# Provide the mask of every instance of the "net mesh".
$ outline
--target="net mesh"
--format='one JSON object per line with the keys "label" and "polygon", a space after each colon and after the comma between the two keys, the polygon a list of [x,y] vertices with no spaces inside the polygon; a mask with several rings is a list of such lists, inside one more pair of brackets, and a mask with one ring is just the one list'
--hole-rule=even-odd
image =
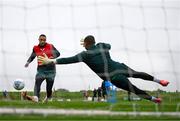
{"label": "net mesh", "polygon": [[[27,69],[23,67],[31,53],[34,45],[38,44],[38,36],[43,33],[47,35],[48,42],[53,44],[60,52],[62,57],[66,57],[71,56],[83,50],[83,49],[80,45],[80,39],[85,36],[91,34],[95,36],[97,42],[103,42],[110,43],[112,47],[111,51],[111,55],[114,60],[125,63],[133,69],[146,72],[155,76],[155,77],[169,80],[171,84],[166,89],[160,86],[151,82],[147,82],[136,79],[131,79],[132,83],[133,83],[142,89],[151,90],[155,90],[160,89],[170,91],[175,91],[179,90],[180,70],[180,36],[179,16],[180,14],[180,1],[176,0],[158,0],[154,1],[150,0],[88,0],[37,0],[39,1],[31,0],[0,0],[0,65],[0,89],[13,90],[12,81],[17,78],[22,78],[26,83],[25,90],[33,90],[34,83],[34,79],[36,72],[36,61],[34,60]],[[76,64],[57,66],[57,74],[54,86],[56,89],[61,88],[65,88],[74,91],[86,89],[92,89],[101,85],[101,79],[94,74],[85,64],[80,63]],[[45,84],[43,88],[45,90]]]}

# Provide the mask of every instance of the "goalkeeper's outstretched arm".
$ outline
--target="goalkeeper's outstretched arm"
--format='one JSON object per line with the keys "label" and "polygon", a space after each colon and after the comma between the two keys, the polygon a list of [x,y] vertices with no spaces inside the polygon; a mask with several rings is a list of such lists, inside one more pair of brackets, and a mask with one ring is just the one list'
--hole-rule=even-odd
{"label": "goalkeeper's outstretched arm", "polygon": [[74,56],[66,58],[51,59],[48,58],[46,54],[45,53],[43,58],[43,56],[38,56],[38,61],[42,63],[42,65],[45,65],[50,63],[59,64],[68,64],[80,62],[83,62],[85,57],[85,53],[83,52],[80,53]]}

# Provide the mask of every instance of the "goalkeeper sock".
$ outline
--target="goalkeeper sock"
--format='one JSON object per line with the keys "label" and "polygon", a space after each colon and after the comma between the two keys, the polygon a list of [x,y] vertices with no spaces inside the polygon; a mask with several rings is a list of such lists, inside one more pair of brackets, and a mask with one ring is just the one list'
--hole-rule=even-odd
{"label": "goalkeeper sock", "polygon": [[162,100],[161,98],[157,98],[152,96],[151,102],[152,101],[159,104],[163,101]]}
{"label": "goalkeeper sock", "polygon": [[162,85],[163,86],[167,86],[169,83],[169,81],[165,80],[161,80],[154,78],[153,81],[158,83]]}
{"label": "goalkeeper sock", "polygon": [[153,81],[159,83],[160,83],[161,80],[156,78],[154,78]]}

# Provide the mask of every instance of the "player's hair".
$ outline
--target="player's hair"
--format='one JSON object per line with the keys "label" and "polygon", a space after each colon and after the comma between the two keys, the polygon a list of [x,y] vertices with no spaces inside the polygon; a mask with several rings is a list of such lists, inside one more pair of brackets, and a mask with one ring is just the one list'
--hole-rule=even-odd
{"label": "player's hair", "polygon": [[45,34],[41,34],[40,33],[39,38],[42,37],[46,37],[46,35]]}
{"label": "player's hair", "polygon": [[84,42],[88,44],[89,45],[95,44],[95,40],[94,36],[90,35],[89,35],[85,37]]}

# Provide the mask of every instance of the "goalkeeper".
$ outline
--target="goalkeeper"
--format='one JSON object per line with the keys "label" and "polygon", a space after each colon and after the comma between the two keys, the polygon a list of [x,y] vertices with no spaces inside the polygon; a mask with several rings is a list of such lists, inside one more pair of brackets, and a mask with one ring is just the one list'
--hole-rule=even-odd
{"label": "goalkeeper", "polygon": [[56,64],[69,64],[73,63],[82,62],[86,63],[102,80],[110,80],[112,84],[119,88],[123,89],[130,92],[134,93],[140,97],[154,102],[157,103],[161,103],[162,99],[158,97],[151,96],[144,91],[138,88],[131,83],[128,78],[131,77],[136,78],[140,78],[146,80],[152,81],[158,83],[163,86],[168,86],[169,82],[165,80],[160,80],[148,74],[143,72],[139,72],[132,69],[123,63],[120,63],[115,61],[111,59],[109,51],[111,48],[110,44],[103,43],[99,43],[95,44],[95,39],[92,35],[88,35],[90,36],[85,37],[85,39],[81,41],[81,46],[82,44],[84,48],[85,46],[86,51],[82,51],[82,52],[74,56],[66,58],[53,59],[49,59],[45,54],[45,57],[39,56],[38,59],[43,64],[55,63]]}

